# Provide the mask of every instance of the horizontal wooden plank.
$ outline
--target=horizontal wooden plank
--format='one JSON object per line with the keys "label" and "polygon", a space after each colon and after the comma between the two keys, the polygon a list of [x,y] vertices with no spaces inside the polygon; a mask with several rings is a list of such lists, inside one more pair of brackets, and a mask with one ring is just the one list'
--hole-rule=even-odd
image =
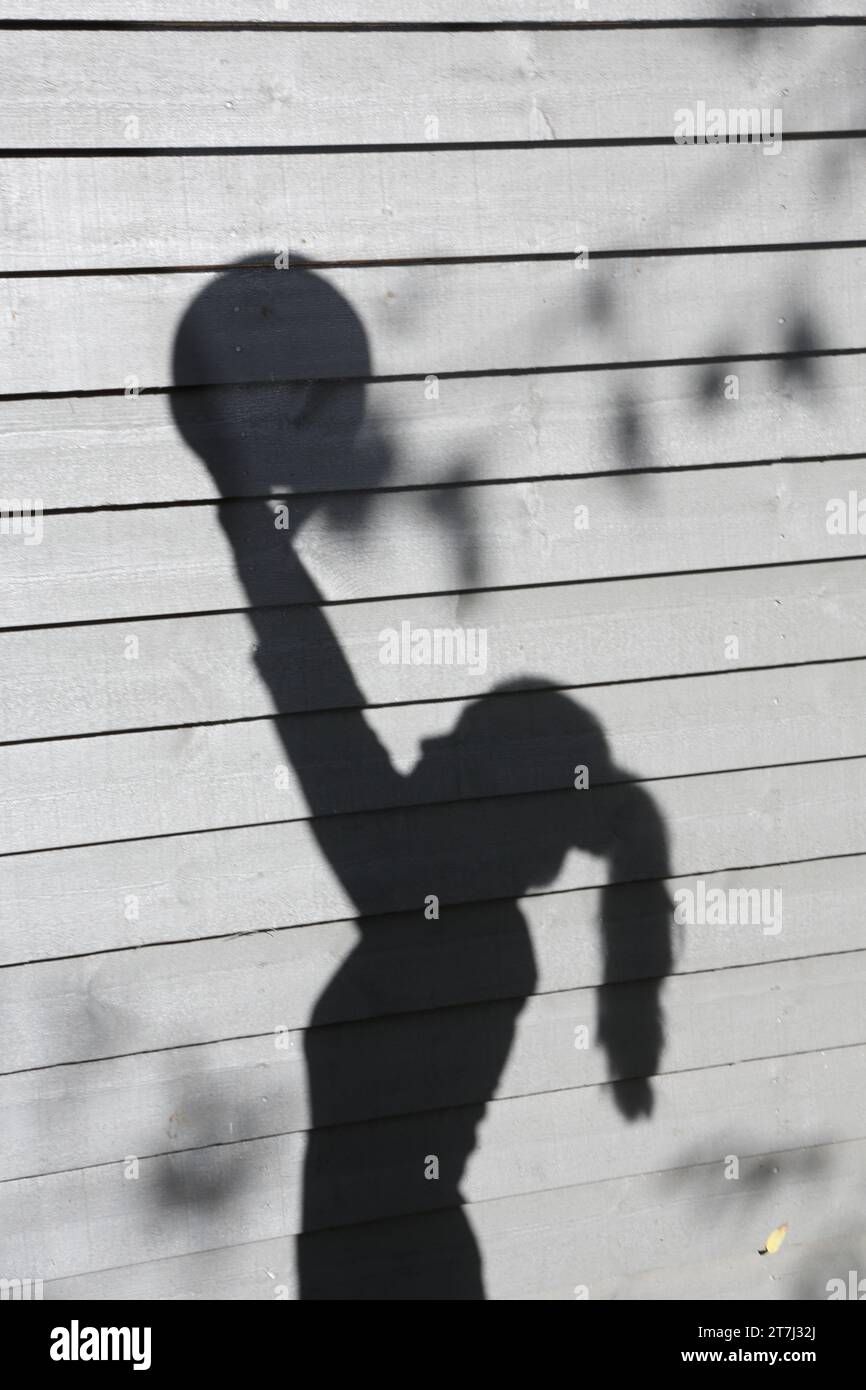
{"label": "horizontal wooden plank", "polygon": [[[633,884],[522,897],[515,917],[505,924],[499,904],[473,904],[450,908],[434,931],[411,912],[365,922],[366,973],[351,989],[326,988],[359,939],[355,922],[347,921],[198,942],[105,952],[87,957],[5,968],[0,983],[5,1018],[17,1021],[3,1060],[7,1067],[67,1064],[96,1054],[111,1057],[96,1074],[84,1067],[57,1077],[4,1082],[8,1103],[63,1103],[70,1089],[85,1103],[88,1091],[102,1091],[88,1077],[103,1075],[109,1088],[147,1094],[146,1077],[181,1084],[194,1060],[184,1054],[150,1061],[128,1054],[194,1046],[306,1026],[315,1013],[317,1026],[513,998],[526,988],[523,953],[511,948],[522,935],[533,960],[538,995],[650,977],[657,963],[648,935],[645,890]],[[670,973],[684,975],[857,950],[862,946],[858,908],[865,880],[862,856],[706,874],[707,890],[778,888],[782,896],[782,931],[767,933],[744,921],[722,929],[678,928]],[[616,931],[621,946],[614,957],[604,951],[602,919]],[[667,879],[668,896],[686,888],[699,892],[695,878]],[[266,1059],[257,1042],[237,1044],[242,1054]],[[214,1055],[213,1071],[226,1071],[219,1058],[234,1054],[233,1042]],[[380,985],[388,978],[400,978],[400,989],[391,998]],[[52,1030],[41,1025],[50,1016],[56,1023]]]}
{"label": "horizontal wooden plank", "polygon": [[[849,1194],[863,1168],[866,1144],[858,1141],[782,1151],[742,1160],[737,1181],[724,1181],[719,1162],[475,1203],[464,1212],[483,1260],[485,1297],[489,1300],[574,1300],[578,1285],[585,1285],[591,1299],[824,1300],[828,1281],[864,1264],[866,1233],[852,1225]],[[49,1281],[44,1290],[45,1300],[118,1299],[268,1300],[299,1296],[296,1240],[280,1237]],[[315,1234],[304,1239],[336,1295],[349,1268],[375,1289],[404,1267],[405,1254],[424,1255],[454,1280],[460,1270],[462,1246],[449,1213],[381,1222],[370,1242],[364,1229]],[[770,1270],[754,1251],[782,1210],[790,1223],[784,1257]],[[442,1275],[432,1273],[427,1294]]]}
{"label": "horizontal wooden plank", "polygon": [[[440,264],[320,271],[239,269],[219,275],[190,274],[8,279],[0,282],[0,348],[5,356],[5,393],[263,381],[401,375],[535,368],[864,346],[861,304],[866,254],[861,248],[830,249],[755,253],[597,261],[582,271],[570,261]],[[356,387],[354,427],[359,425],[364,402]],[[180,427],[190,428],[181,399],[176,405]]]}
{"label": "horizontal wooden plank", "polygon": [[[441,0],[310,0],[305,4],[293,0],[199,0],[77,0],[4,0],[4,17],[28,20],[99,20],[281,23],[392,23],[563,22],[597,22],[598,16],[579,0],[461,0],[448,5]],[[605,0],[604,20],[754,19],[756,12],[755,0]],[[787,0],[777,18],[861,16],[858,0]]]}
{"label": "horizontal wooden plank", "polygon": [[[866,1232],[844,1229],[840,1219],[837,1234],[827,1239],[797,1243],[792,1249],[788,1268],[772,1273],[759,1268],[752,1252],[725,1260],[708,1260],[697,1258],[690,1264],[662,1270],[648,1270],[631,1279],[626,1275],[602,1284],[599,1289],[600,1296],[615,1299],[680,1301],[691,1298],[697,1300],[822,1301],[827,1299],[833,1286],[829,1281],[841,1279],[847,1289],[850,1269],[862,1265],[866,1242]],[[820,1163],[823,1151],[819,1150],[817,1159],[811,1150],[804,1153],[804,1165]],[[817,1184],[813,1176],[809,1182],[809,1194]]]}
{"label": "horizontal wooden plank", "polygon": [[[657,1078],[657,1110],[651,1123],[627,1125],[601,1089],[593,1087],[489,1104],[461,1187],[464,1202],[471,1204],[531,1192],[702,1164],[713,1165],[721,1189],[725,1154],[749,1156],[863,1138],[866,1113],[862,1084],[863,1047],[683,1073]],[[285,1135],[142,1160],[137,1180],[123,1180],[123,1154],[112,1164],[0,1185],[4,1266],[52,1279],[125,1264],[134,1249],[138,1262],[290,1235],[301,1228],[301,1187],[306,1144],[305,1135]],[[311,1159],[315,1166],[307,1197],[305,1230],[434,1210],[455,1200],[452,1181],[424,1181],[424,1156],[436,1151],[444,1157],[471,1138],[480,1115],[473,1109],[322,1130]],[[319,1264],[312,1254],[306,1270],[313,1279]],[[356,1232],[359,1258],[363,1257],[363,1233]],[[759,1239],[767,1233],[758,1207]],[[130,1136],[126,1154],[135,1151],[137,1136]],[[368,1235],[376,1245],[379,1233],[372,1227]]]}
{"label": "horizontal wooden plank", "polygon": [[[259,611],[253,623],[242,613],[12,632],[0,635],[0,741],[147,728],[342,707],[478,697],[506,682],[525,688],[540,683],[563,688],[754,667],[866,656],[866,608],[860,560],[809,565],[650,578],[358,604]],[[414,629],[470,629],[487,632],[487,660],[465,665],[383,665],[381,635],[406,623]],[[738,662],[726,655],[726,641],[731,634],[740,640]],[[354,755],[364,756],[358,738]]]}
{"label": "horizontal wooden plank", "polygon": [[[405,805],[422,796],[429,801],[540,791],[571,784],[576,757],[564,756],[561,700],[530,693],[510,696],[480,743],[459,733],[472,708],[468,702],[429,703],[367,711],[366,720],[401,776],[382,782],[377,760],[344,756],[356,715],[340,712],[306,716],[300,739],[283,730],[279,719],[0,747],[0,853],[304,818],[310,812],[304,785],[315,785],[318,814],[384,809],[386,795]],[[583,760],[592,768],[592,783],[644,779],[866,755],[862,713],[866,700],[866,662],[857,661],[602,687],[579,693],[574,721]],[[427,762],[423,783],[409,775],[423,754]]]}
{"label": "horizontal wooden plank", "polygon": [[757,145],[720,146],[709,165],[700,146],[565,148],[543,144],[528,148],[346,154],[307,155],[62,159],[7,159],[0,169],[1,271],[212,265],[230,263],[250,248],[270,248],[269,263],[287,249],[320,261],[573,252],[578,242],[591,250],[738,245],[856,239],[862,230],[856,213],[866,200],[866,181],[861,140],[787,142],[778,157],[765,158]]}
{"label": "horizontal wooden plank", "polygon": [[[41,498],[45,508],[67,508],[215,498],[229,475],[233,496],[266,495],[272,490],[324,492],[377,487],[385,476],[390,485],[574,475],[864,452],[866,443],[861,404],[866,385],[866,357],[859,355],[498,377],[442,379],[435,404],[421,382],[370,382],[366,388],[366,421],[355,435],[356,395],[352,384],[334,384],[325,414],[302,415],[306,386],[228,387],[189,393],[185,405],[188,433],[211,462],[209,469],[175,424],[171,394],[0,401],[0,495],[6,498]],[[247,440],[243,456],[229,464],[229,451],[241,432]],[[739,400],[724,399],[726,377],[738,377]],[[285,419],[295,420],[292,450],[285,449]],[[354,448],[334,447],[351,432]],[[390,444],[387,467],[383,470],[383,439]]]}
{"label": "horizontal wooden plank", "polygon": [[[796,766],[596,788],[589,792],[557,792],[340,817],[14,856],[0,860],[0,884],[10,917],[2,941],[3,960],[10,963],[142,944],[185,940],[413,909],[422,920],[426,896],[436,893],[445,914],[450,904],[497,898],[518,929],[516,951],[526,942],[512,901],[533,891],[604,886],[608,882],[647,880],[866,851],[866,760]],[[658,925],[666,911],[661,891],[651,884],[639,893],[641,911]]]}
{"label": "horizontal wooden plank", "polygon": [[[613,1015],[628,1020],[637,1035],[640,1027],[640,1002],[635,984],[609,984],[528,998],[480,1003],[282,1035],[278,1050],[276,1028],[286,1028],[285,1011],[273,997],[270,1011],[248,995],[244,1029],[265,1025],[261,1036],[174,1050],[174,1041],[189,1031],[180,997],[163,1014],[155,1053],[0,1076],[0,1111],[5,1133],[1,1180],[114,1162],[134,1135],[138,1158],[326,1126],[363,1122],[600,1084],[641,1074],[647,1059],[638,1045],[611,1055],[603,1044],[605,1019]],[[655,1064],[658,1076],[801,1052],[804,1039],[812,1049],[846,1048],[864,1043],[866,983],[864,952],[857,952],[683,975],[667,980],[662,994],[664,1041]],[[125,1014],[124,1045],[143,1042],[147,1034],[135,1000],[102,990],[97,970],[91,977],[92,993],[79,993],[76,1012],[67,1001],[77,982],[70,971],[65,994],[42,988],[28,1000],[23,982],[4,985],[4,1018],[13,1046],[4,1050],[3,1066],[37,1065],[52,1056],[70,1056],[78,1037],[86,1048],[107,1051],[113,1040],[93,1026],[94,1017]],[[56,1019],[58,1037],[43,1041],[45,1017]],[[582,1051],[575,1046],[576,1026],[587,1028],[588,1046]],[[217,1019],[221,997],[212,998],[211,1020]],[[647,983],[642,996],[647,1002],[655,991]]]}
{"label": "horizontal wooden plank", "polygon": [[148,147],[312,145],[654,137],[674,135],[677,110],[689,105],[697,92],[708,106],[780,108],[788,131],[843,130],[862,126],[859,32],[853,37],[832,27],[807,30],[774,28],[754,32],[761,62],[744,68],[740,30],[426,33],[68,32],[6,32],[2,44],[9,79],[0,104],[6,148],[122,147],[132,141]]}
{"label": "horizontal wooden plank", "polygon": [[[650,483],[631,488],[619,477],[389,493],[375,500],[375,524],[358,528],[358,496],[303,499],[280,511],[267,501],[47,516],[43,519],[40,545],[28,544],[25,536],[0,548],[0,622],[12,626],[218,611],[317,600],[330,602],[478,588],[499,588],[866,555],[866,536],[856,530],[856,498],[866,476],[866,458],[661,474]],[[844,509],[846,534],[829,533],[828,510],[834,500]],[[854,494],[854,533],[848,525],[849,495]]]}

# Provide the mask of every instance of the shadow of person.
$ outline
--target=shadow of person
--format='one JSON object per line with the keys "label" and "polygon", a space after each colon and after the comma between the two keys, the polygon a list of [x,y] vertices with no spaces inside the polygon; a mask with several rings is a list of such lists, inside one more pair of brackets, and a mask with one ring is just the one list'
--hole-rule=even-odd
{"label": "shadow of person", "polygon": [[[373,489],[388,481],[390,444],[364,421],[364,391],[372,364],[364,328],[353,309],[331,282],[299,266],[274,273],[239,267],[212,281],[186,312],[176,336],[172,405],[179,430],[212,471],[223,498],[259,497],[256,503],[222,502],[219,513],[248,596],[258,670],[278,711],[341,709],[340,719],[310,721],[301,714],[280,721],[286,751],[304,790],[318,846],[356,908],[358,939],[316,1002],[305,1037],[310,1117],[303,1177],[302,1233],[297,1244],[299,1295],[306,1299],[480,1299],[485,1297],[481,1257],[463,1205],[461,1184],[488,1101],[497,1095],[512,1048],[518,1017],[537,984],[531,939],[517,899],[555,883],[570,850],[603,858],[611,884],[632,880],[631,899],[603,890],[603,966],[597,1028],[620,1112],[629,1120],[649,1113],[663,1041],[659,988],[671,965],[665,830],[649,794],[612,763],[601,725],[587,709],[527,676],[468,705],[450,734],[427,742],[413,771],[401,776],[363,712],[364,697],[328,620],[316,582],[299,557],[297,525],[276,552],[270,495],[294,490],[308,493],[331,525],[346,527],[345,493],[338,509],[327,489],[330,468],[354,480],[350,539],[372,523]],[[334,768],[364,779],[365,804],[383,809],[348,815],[335,796]],[[389,913],[408,913],[399,951],[383,950]],[[574,790],[573,771],[587,766],[592,790]],[[279,609],[280,593],[305,599],[302,609]],[[293,650],[288,622],[303,624],[303,645]],[[212,384],[239,381],[257,384],[216,393]],[[447,534],[447,495],[436,504]],[[313,514],[308,495],[301,519]]]}

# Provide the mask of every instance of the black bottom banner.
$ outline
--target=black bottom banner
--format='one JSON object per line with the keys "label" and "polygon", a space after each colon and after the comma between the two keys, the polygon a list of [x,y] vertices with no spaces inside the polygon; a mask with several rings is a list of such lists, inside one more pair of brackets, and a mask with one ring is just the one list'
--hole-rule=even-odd
{"label": "black bottom banner", "polygon": [[[5,1356],[24,1371],[47,1372],[50,1379],[72,1375],[91,1377],[106,1369],[159,1379],[192,1373],[222,1379],[236,1373],[283,1374],[304,1364],[289,1358],[289,1348],[307,1359],[320,1338],[328,1349],[329,1375],[335,1373],[333,1314],[319,1326],[317,1315],[282,1302],[126,1302],[72,1303],[8,1300],[0,1310]],[[824,1375],[857,1361],[863,1325],[857,1312],[836,1302],[792,1303],[586,1302],[572,1304],[558,1328],[564,1340],[560,1353],[586,1364],[666,1372],[674,1368],[760,1366],[783,1371],[792,1366],[810,1366]],[[424,1337],[423,1371],[429,1374],[441,1356],[442,1371],[455,1372],[455,1344],[451,1338],[437,1353],[427,1327]],[[369,1349],[369,1327],[362,1341],[350,1330],[335,1342],[355,1373],[362,1345]],[[503,1330],[502,1351],[508,1350],[508,1369],[514,1371],[515,1327],[513,1323]],[[468,1352],[463,1372],[473,1376],[479,1360]],[[391,1352],[406,1363],[400,1340]],[[484,1359],[496,1360],[488,1343]]]}

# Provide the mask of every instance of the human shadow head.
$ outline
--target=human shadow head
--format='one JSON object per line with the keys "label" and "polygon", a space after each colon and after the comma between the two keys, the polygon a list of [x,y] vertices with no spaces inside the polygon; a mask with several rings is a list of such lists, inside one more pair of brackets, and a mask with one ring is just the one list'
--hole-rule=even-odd
{"label": "human shadow head", "polygon": [[605,859],[607,883],[602,893],[601,919],[603,982],[598,994],[598,1039],[607,1054],[615,1104],[626,1120],[653,1112],[652,1078],[663,1059],[664,1033],[660,989],[673,964],[670,899],[665,880],[670,871],[664,822],[650,791],[614,760],[600,719],[566,693],[549,689],[537,678],[524,677],[498,686],[464,712],[452,735],[465,791],[498,794],[514,791],[514,764],[528,788],[561,788],[538,798],[513,798],[518,831],[509,838],[509,853],[523,893],[553,885],[570,850]]}
{"label": "human shadow head", "polygon": [[[439,766],[447,766],[455,791],[462,796],[496,797],[512,795],[516,790],[574,789],[576,767],[586,766],[600,783],[616,778],[602,724],[592,712],[536,676],[524,676],[499,684],[468,705],[447,735],[421,741],[422,756],[413,773],[421,799],[425,780],[436,776]],[[556,877],[570,848],[601,856],[607,852],[605,829],[598,815],[585,815],[579,801],[555,795],[545,810],[533,812],[542,816],[546,834],[540,838],[527,823],[527,835],[518,837],[511,868],[519,877],[518,892],[548,886]],[[513,821],[520,824],[531,808],[518,801],[511,802]]]}
{"label": "human shadow head", "polygon": [[352,525],[362,522],[371,490],[384,481],[389,470],[389,450],[374,430],[360,443],[365,414],[366,383],[373,368],[367,333],[359,316],[337,284],[291,253],[286,270],[275,268],[273,254],[261,253],[242,260],[209,281],[185,311],[175,335],[171,405],[179,433],[210,470],[223,498],[321,492],[332,524],[345,524],[346,509],[327,508],[334,486],[359,488],[352,511]]}
{"label": "human shadow head", "polygon": [[536,678],[524,677],[497,687],[468,707],[447,737],[427,740],[413,776],[423,797],[425,778],[441,783],[441,766],[451,763],[451,784],[462,797],[490,798],[483,813],[489,834],[505,847],[496,870],[516,897],[555,885],[567,854],[573,850],[605,859],[607,881],[601,900],[602,983],[598,992],[597,1039],[607,1055],[615,1105],[628,1121],[653,1112],[652,1078],[659,1068],[664,1046],[664,1023],[660,999],[661,986],[672,967],[672,908],[665,880],[670,871],[664,822],[649,790],[613,760],[602,724],[595,714],[563,692],[551,690]]}

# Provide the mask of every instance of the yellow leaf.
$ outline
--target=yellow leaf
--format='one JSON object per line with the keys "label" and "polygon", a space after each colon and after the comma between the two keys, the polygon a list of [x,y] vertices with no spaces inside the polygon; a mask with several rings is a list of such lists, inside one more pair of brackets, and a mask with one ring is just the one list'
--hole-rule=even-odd
{"label": "yellow leaf", "polygon": [[759,1251],[759,1254],[774,1254],[779,1250],[785,1239],[788,1229],[788,1223],[784,1223],[773,1230],[767,1238],[764,1248]]}

